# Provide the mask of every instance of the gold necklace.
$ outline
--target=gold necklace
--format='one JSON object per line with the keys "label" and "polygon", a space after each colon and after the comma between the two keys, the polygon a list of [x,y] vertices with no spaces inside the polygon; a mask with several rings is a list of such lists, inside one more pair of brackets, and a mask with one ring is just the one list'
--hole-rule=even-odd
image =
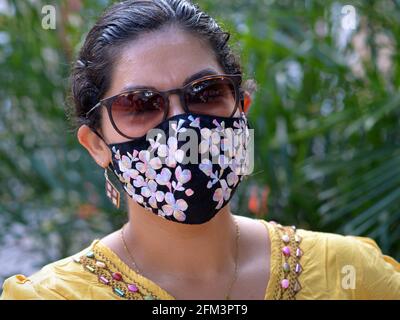
{"label": "gold necklace", "polygon": [[[235,253],[235,264],[234,275],[231,282],[227,293],[225,297],[226,300],[230,300],[230,296],[232,288],[237,278],[238,268],[238,255],[240,232],[238,224],[235,218],[233,218],[235,224],[236,232],[236,237],[235,246],[236,244]],[[129,257],[131,261],[131,263],[134,267],[136,272],[142,275],[144,275],[143,274],[138,267],[134,259],[127,246],[124,235],[124,228],[126,225],[125,223],[124,225],[120,230],[120,234],[124,249],[126,253]]]}
{"label": "gold necklace", "polygon": [[130,259],[132,264],[136,270],[135,271],[140,274],[142,274],[142,273],[139,269],[133,258],[133,257],[130,252],[126,244],[124,236],[124,230],[123,230],[126,225],[126,222],[120,230],[120,234],[123,244],[125,252],[126,252]]}

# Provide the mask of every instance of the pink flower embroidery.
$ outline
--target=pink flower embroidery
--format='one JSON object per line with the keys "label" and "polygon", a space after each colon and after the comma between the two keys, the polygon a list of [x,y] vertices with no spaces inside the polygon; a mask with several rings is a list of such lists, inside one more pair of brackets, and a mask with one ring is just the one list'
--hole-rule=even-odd
{"label": "pink flower embroidery", "polygon": [[162,206],[163,213],[167,216],[171,216],[172,214],[176,220],[180,221],[184,221],[186,220],[186,216],[184,212],[188,207],[188,206],[185,200],[181,199],[176,200],[171,192],[167,192],[165,195],[165,200],[167,204]]}
{"label": "pink flower embroidery", "polygon": [[124,155],[123,154],[121,160],[118,161],[119,168],[122,173],[123,179],[125,182],[129,182],[131,177],[133,179],[137,177],[139,173],[138,171],[132,168],[132,161],[128,156]]}
{"label": "pink flower embroidery", "polygon": [[141,192],[141,193],[144,197],[149,198],[149,203],[153,208],[157,208],[157,202],[162,202],[164,199],[164,193],[161,191],[157,191],[157,184],[154,180],[150,180],[147,185],[147,186],[142,187]]}
{"label": "pink flower embroidery", "polygon": [[139,159],[143,162],[137,162],[136,165],[136,169],[142,173],[145,173],[146,178],[151,179],[155,179],[156,175],[156,171],[154,170],[160,169],[162,165],[161,161],[158,157],[154,157],[150,159],[150,152],[146,150],[143,150],[139,152]]}
{"label": "pink flower embroidery", "polygon": [[227,185],[226,181],[223,178],[221,181],[220,179],[221,188],[216,189],[213,196],[213,200],[218,202],[216,209],[220,209],[224,201],[225,199],[225,201],[229,200],[231,192],[231,190]]}
{"label": "pink flower embroidery", "polygon": [[165,163],[166,163],[168,167],[175,168],[177,163],[181,163],[183,161],[185,154],[183,150],[178,149],[178,143],[176,138],[174,137],[169,137],[167,141],[167,145],[160,145],[158,149],[158,156],[162,158],[165,158]]}

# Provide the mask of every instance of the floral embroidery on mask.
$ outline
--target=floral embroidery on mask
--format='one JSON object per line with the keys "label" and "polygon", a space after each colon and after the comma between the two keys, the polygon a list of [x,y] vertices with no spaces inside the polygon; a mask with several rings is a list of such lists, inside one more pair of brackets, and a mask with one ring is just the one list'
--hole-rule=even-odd
{"label": "floral embroidery on mask", "polygon": [[[196,195],[196,192],[204,193],[201,188],[194,190],[186,184],[193,184],[193,167],[184,165],[185,153],[179,146],[178,134],[187,132],[188,127],[197,128],[201,140],[198,145],[198,151],[202,161],[197,166],[198,170],[207,178],[205,187],[212,190],[212,199],[215,203],[214,209],[218,210],[231,198],[233,190],[243,178],[241,170],[246,159],[244,154],[249,140],[247,121],[243,113],[241,118],[233,121],[232,127],[226,128],[226,121],[211,120],[209,127],[200,127],[202,118],[189,115],[187,117],[171,124],[172,133],[165,143],[161,143],[161,134],[156,135],[155,139],[148,139],[150,145],[147,150],[138,150],[134,149],[121,155],[121,150],[115,145],[111,147],[118,170],[113,170],[124,186],[125,191],[140,205],[164,218],[172,217],[179,222],[185,222],[187,218],[187,211],[189,207],[187,200]],[[213,161],[204,156],[210,154]]]}

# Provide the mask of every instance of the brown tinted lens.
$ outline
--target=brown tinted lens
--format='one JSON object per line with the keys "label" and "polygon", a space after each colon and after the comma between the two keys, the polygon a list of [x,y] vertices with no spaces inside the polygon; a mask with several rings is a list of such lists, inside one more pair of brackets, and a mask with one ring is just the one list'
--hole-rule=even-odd
{"label": "brown tinted lens", "polygon": [[220,78],[214,78],[201,81],[195,83],[186,90],[185,95],[185,101],[191,113],[204,114],[227,117],[233,113],[236,104],[235,87],[233,83],[229,78],[222,77]]}
{"label": "brown tinted lens", "polygon": [[122,133],[130,137],[138,137],[143,135],[150,129],[154,127],[162,121],[165,109],[165,102],[163,98],[159,93],[150,91],[137,91],[135,92],[122,94],[113,101],[111,108],[111,114],[115,124]]}

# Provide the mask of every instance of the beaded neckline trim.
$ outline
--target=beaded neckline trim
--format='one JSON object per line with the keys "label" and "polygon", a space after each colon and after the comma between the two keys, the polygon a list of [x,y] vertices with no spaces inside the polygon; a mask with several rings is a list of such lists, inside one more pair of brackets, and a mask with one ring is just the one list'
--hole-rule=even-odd
{"label": "beaded neckline trim", "polygon": [[157,296],[148,289],[137,282],[134,282],[125,275],[118,271],[117,267],[99,251],[94,248],[85,253],[85,254],[78,257],[74,257],[73,259],[76,263],[81,264],[83,269],[96,275],[99,282],[110,287],[110,290],[116,295],[121,298],[131,300],[158,300]]}
{"label": "beaded neckline trim", "polygon": [[269,222],[276,227],[273,228],[275,235],[279,240],[279,249],[276,251],[281,257],[274,257],[281,265],[278,271],[277,278],[278,280],[273,289],[273,300],[296,300],[296,295],[302,288],[302,287],[298,279],[303,270],[300,260],[303,255],[303,251],[300,247],[302,237],[298,234],[295,226],[283,226],[280,224],[273,221]]}

